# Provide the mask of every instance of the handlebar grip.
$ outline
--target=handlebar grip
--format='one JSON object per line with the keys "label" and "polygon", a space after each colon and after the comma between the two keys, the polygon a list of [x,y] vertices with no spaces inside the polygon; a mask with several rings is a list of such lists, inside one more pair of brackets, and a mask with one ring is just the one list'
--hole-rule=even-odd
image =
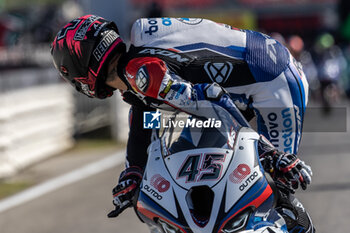
{"label": "handlebar grip", "polygon": [[114,218],[118,216],[122,211],[121,212],[119,208],[118,210],[113,210],[109,213],[108,213],[107,217],[110,218]]}
{"label": "handlebar grip", "polygon": [[121,214],[126,208],[127,210],[127,208],[132,206],[132,203],[130,202],[125,205],[121,207],[116,207],[116,209],[111,211],[112,212],[108,213],[107,217],[110,218],[115,218]]}

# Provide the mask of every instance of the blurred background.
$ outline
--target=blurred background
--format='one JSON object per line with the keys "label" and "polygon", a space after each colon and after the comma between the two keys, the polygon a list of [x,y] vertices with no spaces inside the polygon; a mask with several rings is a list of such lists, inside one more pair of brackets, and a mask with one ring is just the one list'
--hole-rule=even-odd
{"label": "blurred background", "polygon": [[[301,198],[308,202],[317,222],[323,226],[318,232],[327,232],[328,227],[334,232],[346,232],[343,226],[350,226],[342,216],[350,212],[336,212],[344,204],[343,199],[332,206],[341,226],[335,220],[330,225],[323,222],[326,215],[325,211],[332,209],[329,205],[322,210],[320,216],[319,202],[327,202],[331,195],[328,191],[349,195],[350,184],[347,178],[349,173],[345,166],[348,160],[349,138],[347,127],[348,100],[350,93],[350,1],[344,0],[97,0],[0,0],[0,199],[31,185],[21,183],[18,188],[4,188],[6,193],[1,196],[2,187],[12,187],[11,179],[49,158],[72,152],[85,140],[95,140],[93,146],[84,147],[83,154],[107,154],[101,150],[107,148],[122,148],[128,136],[127,119],[128,106],[122,103],[118,94],[107,100],[102,101],[88,98],[73,91],[71,87],[60,79],[52,64],[49,51],[50,43],[60,28],[71,20],[84,14],[96,14],[116,22],[124,39],[128,44],[130,27],[138,17],[193,17],[206,18],[239,28],[261,31],[271,36],[287,46],[294,56],[303,66],[310,85],[310,109],[314,108],[313,114],[307,114],[301,152],[307,162],[314,162],[317,171],[323,174],[331,166],[333,179],[328,180],[326,174],[320,177],[311,193]],[[16,233],[16,229],[34,233],[45,232],[61,232],[52,230],[53,225],[46,228],[28,228],[26,224],[21,228],[9,225],[8,218],[16,218],[21,215],[14,212],[8,214],[0,212],[0,229],[7,229],[6,233]],[[83,230],[73,230],[73,232],[103,232],[86,226]],[[325,156],[329,154],[340,159],[342,163],[332,166],[334,160]],[[130,219],[125,219],[117,226],[125,226],[128,230]],[[341,122],[339,127],[333,131],[332,122]],[[316,129],[325,125],[329,127],[323,131]],[[51,170],[55,170],[57,165],[53,163]],[[318,204],[312,204],[312,200],[318,200]],[[111,225],[108,231],[112,231],[115,226]],[[307,127],[308,122],[312,123],[313,127]],[[106,142],[99,145],[96,140]],[[141,227],[134,231],[140,232]],[[114,180],[109,182],[109,188]],[[114,178],[118,171],[114,171]]]}

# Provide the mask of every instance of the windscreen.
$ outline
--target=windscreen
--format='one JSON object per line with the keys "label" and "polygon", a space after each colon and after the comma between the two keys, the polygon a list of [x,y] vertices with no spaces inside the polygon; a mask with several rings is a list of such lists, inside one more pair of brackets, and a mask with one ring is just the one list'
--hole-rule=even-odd
{"label": "windscreen", "polygon": [[161,138],[163,150],[163,154],[168,155],[177,153],[183,151],[202,148],[222,148],[233,149],[235,137],[240,128],[242,127],[232,115],[225,111],[221,111],[216,118],[200,118],[182,112],[169,115],[165,121],[164,119],[163,129],[163,133]]}

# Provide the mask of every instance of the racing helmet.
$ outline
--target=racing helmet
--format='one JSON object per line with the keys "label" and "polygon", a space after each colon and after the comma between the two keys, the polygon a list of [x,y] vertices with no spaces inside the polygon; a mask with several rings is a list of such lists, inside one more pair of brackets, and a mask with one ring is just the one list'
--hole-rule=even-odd
{"label": "racing helmet", "polygon": [[76,90],[88,96],[103,99],[112,95],[115,89],[105,84],[107,76],[109,61],[118,53],[125,53],[126,49],[126,45],[120,37],[116,24],[101,17],[94,15],[86,15],[73,20],[62,28],[58,33],[51,45],[51,54],[53,58],[53,62],[62,77],[74,86]]}

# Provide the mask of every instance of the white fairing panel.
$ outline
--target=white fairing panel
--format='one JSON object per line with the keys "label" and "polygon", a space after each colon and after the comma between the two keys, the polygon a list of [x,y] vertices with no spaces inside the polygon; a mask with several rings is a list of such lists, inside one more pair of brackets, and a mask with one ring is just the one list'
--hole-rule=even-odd
{"label": "white fairing panel", "polygon": [[173,181],[165,166],[164,161],[162,158],[160,142],[161,141],[157,140],[150,145],[149,150],[149,156],[145,172],[142,183],[142,187],[141,189],[143,192],[157,203],[163,207],[176,218],[178,217],[174,200],[173,191],[174,185],[177,185]]}
{"label": "white fairing panel", "polygon": [[257,159],[256,142],[259,138],[259,135],[255,132],[246,128],[239,132],[236,143],[234,157],[232,162],[227,172],[226,180],[227,184],[227,195],[225,207],[226,212],[250,189],[263,175],[258,164],[256,162]]}

